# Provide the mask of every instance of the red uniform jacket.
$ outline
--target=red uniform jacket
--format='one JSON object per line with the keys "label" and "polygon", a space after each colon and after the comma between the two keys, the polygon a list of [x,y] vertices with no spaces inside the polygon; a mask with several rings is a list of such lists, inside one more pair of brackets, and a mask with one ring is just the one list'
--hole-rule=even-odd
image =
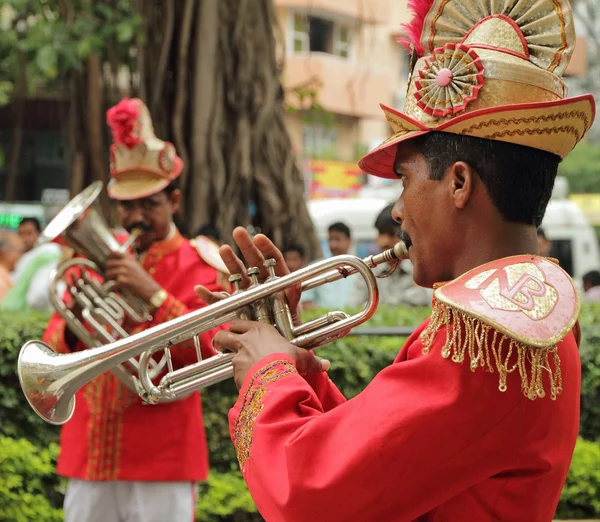
{"label": "red uniform jacket", "polygon": [[[62,427],[60,443],[61,449],[58,461],[58,473],[66,477],[90,480],[189,481],[206,479],[208,471],[208,456],[200,396],[198,391],[182,401],[153,405],[143,405],[140,398],[126,388],[112,372],[106,372],[79,390],[76,395],[76,407],[73,417]],[[169,294],[163,305],[152,313],[152,322],[126,327],[130,335],[205,306],[194,294],[194,286],[199,284],[218,292],[217,270],[203,261],[198,252],[177,232],[174,237],[152,245],[143,260],[143,266]],[[70,351],[64,339],[65,322],[55,313],[44,334],[44,340],[60,352]],[[174,366],[178,367],[197,358],[192,342],[187,342],[172,349]],[[211,355],[210,341],[218,328],[201,335],[201,343],[203,358]],[[85,349],[84,345],[77,343],[76,350]]]}
{"label": "red uniform jacket", "polygon": [[[532,401],[520,385],[516,357],[519,345],[490,328],[481,339],[482,352],[470,345],[463,345],[476,356],[461,360],[457,353],[441,354],[449,339],[464,339],[474,332],[481,337],[483,330],[472,321],[455,321],[435,307],[433,318],[424,322],[405,344],[393,364],[380,372],[361,394],[347,401],[325,374],[301,377],[288,355],[274,354],[257,363],[247,374],[238,400],[229,416],[231,434],[245,480],[261,514],[269,522],[331,522],[340,521],[381,522],[551,522],[570,464],[578,432],[580,379],[580,364],[575,336],[570,331],[558,345],[563,389],[553,401],[549,395]],[[502,363],[510,360],[506,391],[500,391],[495,356]],[[423,334],[437,320],[439,328]],[[548,388],[548,374],[542,377]],[[546,367],[555,365],[544,361]]]}

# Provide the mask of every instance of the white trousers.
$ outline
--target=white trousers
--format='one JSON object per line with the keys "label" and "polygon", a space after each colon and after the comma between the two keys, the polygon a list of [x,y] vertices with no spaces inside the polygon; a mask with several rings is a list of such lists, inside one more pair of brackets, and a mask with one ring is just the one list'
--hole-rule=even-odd
{"label": "white trousers", "polygon": [[195,507],[197,496],[197,485],[192,482],[147,482],[125,481],[90,481],[69,479],[64,504],[64,522],[195,522]]}

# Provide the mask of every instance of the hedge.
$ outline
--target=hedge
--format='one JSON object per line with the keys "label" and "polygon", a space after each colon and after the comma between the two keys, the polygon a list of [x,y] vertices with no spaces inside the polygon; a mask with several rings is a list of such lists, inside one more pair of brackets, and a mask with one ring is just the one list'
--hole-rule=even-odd
{"label": "hedge", "polygon": [[[43,522],[59,520],[64,482],[53,473],[59,429],[42,421],[33,412],[22,395],[15,369],[19,349],[26,340],[41,337],[47,316],[34,314],[23,315],[3,313],[0,317],[0,434],[0,491],[0,521],[38,520]],[[600,517],[600,370],[600,305],[585,305],[581,313],[583,338],[581,348],[582,367],[581,428],[573,462],[557,513],[561,518],[578,517]],[[228,430],[226,414],[238,395],[231,380],[202,391],[211,463],[211,474],[207,483],[201,485],[198,503],[198,522],[234,521],[247,522],[261,520],[239,472]],[[392,362],[405,339],[391,337],[365,337],[349,336],[319,350],[319,354],[332,361],[330,376],[348,398],[356,395],[384,367]],[[428,309],[381,308],[367,326],[416,326],[429,314]]]}

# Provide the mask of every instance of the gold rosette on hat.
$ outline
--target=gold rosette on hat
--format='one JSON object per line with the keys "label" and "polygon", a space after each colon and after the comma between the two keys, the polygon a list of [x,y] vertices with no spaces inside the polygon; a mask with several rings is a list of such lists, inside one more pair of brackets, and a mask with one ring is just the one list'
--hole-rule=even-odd
{"label": "gold rosette on hat", "polygon": [[435,49],[430,57],[425,59],[425,64],[419,71],[419,78],[415,81],[417,105],[426,113],[435,116],[445,116],[449,114],[455,114],[465,109],[469,102],[475,100],[484,82],[483,71],[484,67],[475,51],[462,44],[447,44],[443,47]]}

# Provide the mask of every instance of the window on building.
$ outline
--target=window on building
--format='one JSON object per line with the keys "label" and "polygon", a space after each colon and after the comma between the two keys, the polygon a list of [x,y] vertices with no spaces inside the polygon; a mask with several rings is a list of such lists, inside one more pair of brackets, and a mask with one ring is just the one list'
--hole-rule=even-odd
{"label": "window on building", "polygon": [[315,52],[332,53],[333,47],[333,36],[334,26],[333,22],[320,18],[308,16],[308,20],[310,49],[311,52]]}
{"label": "window on building", "polygon": [[348,58],[350,54],[350,32],[348,27],[340,25],[335,26],[334,39],[334,43],[333,54],[344,58]]}
{"label": "window on building", "polygon": [[305,124],[303,128],[303,151],[305,156],[310,158],[333,159],[337,157],[337,129],[333,126],[328,126],[312,123],[314,124]]}
{"label": "window on building", "polygon": [[294,13],[293,18],[293,50],[295,53],[314,52],[318,52],[331,54],[345,58],[349,58],[351,45],[351,29],[347,26],[333,21],[318,17],[310,16],[299,13]]}
{"label": "window on building", "polygon": [[306,16],[298,13],[294,14],[293,37],[293,48],[294,52],[298,53],[305,52],[309,51],[309,44],[308,21]]}

